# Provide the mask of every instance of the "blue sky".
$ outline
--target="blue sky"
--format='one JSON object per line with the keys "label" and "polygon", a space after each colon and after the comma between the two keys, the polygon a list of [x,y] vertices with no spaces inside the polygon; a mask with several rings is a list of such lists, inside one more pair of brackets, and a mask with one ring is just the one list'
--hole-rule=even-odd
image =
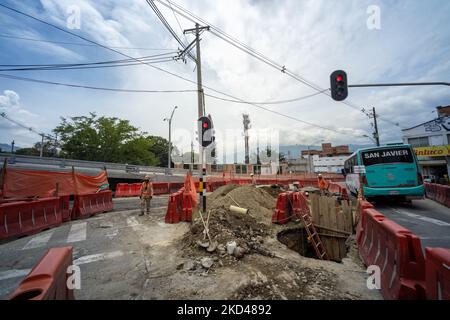
{"label": "blue sky", "polygon": [[[329,86],[329,74],[335,69],[347,70],[350,83],[413,81],[450,81],[450,29],[448,25],[450,1],[333,1],[329,0],[317,1],[225,1],[177,0],[181,5],[298,74],[325,88]],[[16,120],[43,132],[50,132],[58,123],[61,116],[72,116],[95,112],[100,115],[124,117],[146,132],[167,137],[167,124],[162,121],[175,105],[179,106],[173,124],[181,132],[193,133],[197,114],[196,93],[152,94],[125,94],[59,87],[0,78],[0,110]],[[178,45],[156,17],[144,0],[127,1],[35,0],[0,2],[65,28],[69,5],[79,6],[81,14],[81,29],[71,31],[109,46],[142,47],[157,49],[177,49]],[[339,132],[327,131],[274,115],[251,106],[206,99],[206,111],[212,114],[217,129],[241,130],[241,112],[249,112],[253,128],[272,128],[280,131],[280,144],[308,144],[322,139],[337,143],[368,143],[362,135],[371,131],[369,120],[360,112],[321,95],[306,100],[267,107],[300,119],[335,129]],[[314,93],[311,89],[239,51],[208,32],[202,35],[203,80],[207,85],[250,101],[284,100]],[[360,107],[376,107],[383,118],[399,123],[400,127],[380,120],[381,139],[385,142],[399,141],[402,127],[408,127],[432,119],[435,106],[450,104],[450,91],[448,87],[421,87],[416,88],[350,89],[349,102]],[[96,86],[136,89],[195,89],[193,85],[145,66],[119,68],[57,71],[8,72],[18,76]],[[0,38],[0,64],[82,63],[124,58],[99,47],[86,47]],[[0,7],[0,34],[47,40],[82,43],[83,41]],[[8,143],[14,138],[17,145],[27,146],[39,140],[37,136],[0,119],[0,142]],[[194,63],[170,62],[159,66],[195,81]],[[368,30],[366,23],[368,18],[367,9],[371,5],[380,6],[380,30]],[[172,11],[156,3],[174,29],[187,42],[193,37],[184,38]],[[166,51],[120,50],[135,57]],[[192,23],[178,16],[182,28],[193,28]],[[187,149],[191,137],[178,141],[181,148]]]}

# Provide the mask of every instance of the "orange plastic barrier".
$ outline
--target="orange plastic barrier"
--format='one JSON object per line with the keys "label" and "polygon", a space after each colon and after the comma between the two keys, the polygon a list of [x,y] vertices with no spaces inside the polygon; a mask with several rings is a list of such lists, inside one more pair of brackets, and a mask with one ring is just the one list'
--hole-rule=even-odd
{"label": "orange plastic barrier", "polygon": [[360,214],[359,221],[356,228],[356,238],[358,245],[361,245],[362,238],[364,234],[365,225],[366,221],[366,210],[370,208],[374,208],[372,204],[364,200],[359,203],[359,207],[358,209]]}
{"label": "orange plastic barrier", "polygon": [[68,194],[67,196],[63,196],[59,197],[60,201],[60,207],[62,214],[62,221],[65,222],[70,221],[71,219],[71,212],[69,203],[70,197]]}
{"label": "orange plastic barrier", "polygon": [[168,194],[170,190],[169,189],[169,183],[165,182],[156,182],[158,183],[153,183],[154,196],[155,195]]}
{"label": "orange plastic barrier", "polygon": [[427,198],[431,199],[440,203],[448,207],[450,207],[450,186],[437,184],[429,183],[424,183],[425,189],[425,194]]}
{"label": "orange plastic barrier", "polygon": [[367,266],[376,265],[380,267],[381,275],[381,291],[385,299],[403,300],[404,299],[425,299],[425,262],[422,251],[420,239],[417,236],[407,229],[386,218],[374,209],[365,209],[364,235],[361,244],[359,247],[359,252],[364,262]]}
{"label": "orange plastic barrier", "polygon": [[184,187],[184,182],[170,182],[169,185],[169,189],[170,193],[176,192],[177,191],[181,188]]}
{"label": "orange plastic barrier", "polygon": [[450,249],[438,248],[427,248],[425,249],[426,255],[425,265],[426,273],[426,293],[427,299],[434,300],[450,300]]}
{"label": "orange plastic barrier", "polygon": [[272,223],[285,224],[290,220],[291,216],[291,208],[288,193],[280,193],[278,196],[277,200],[276,207],[272,216]]}
{"label": "orange plastic barrier", "polygon": [[[181,217],[186,218],[186,214],[183,211],[183,196],[184,188],[183,188],[178,191],[174,193],[169,196],[168,206],[165,218],[165,223],[169,223],[172,224],[177,223],[181,221],[183,221]],[[191,217],[192,219],[192,214]]]}
{"label": "orange plastic barrier", "polygon": [[72,264],[72,247],[64,247],[60,248],[51,248],[20,284],[19,286],[10,297],[10,300],[74,300],[73,290],[68,288],[67,284],[67,280],[69,276],[67,272],[68,267]]}
{"label": "orange plastic barrier", "polygon": [[77,195],[75,196],[74,203],[72,211],[72,218],[76,219],[91,216],[99,213],[111,211],[113,210],[112,193],[110,190],[91,194]]}
{"label": "orange plastic barrier", "polygon": [[46,229],[60,225],[63,219],[60,204],[60,198],[53,197],[55,198],[45,198],[28,202],[23,201],[19,202],[7,203],[0,205],[0,239],[4,239],[12,237],[17,237],[34,234]]}

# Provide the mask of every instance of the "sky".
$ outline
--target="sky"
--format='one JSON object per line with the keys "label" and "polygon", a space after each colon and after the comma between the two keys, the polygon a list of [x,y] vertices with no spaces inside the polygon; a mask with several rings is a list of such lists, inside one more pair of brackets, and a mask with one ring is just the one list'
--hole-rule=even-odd
{"label": "sky", "polygon": [[[437,0],[424,1],[298,0],[271,1],[267,0],[175,0],[178,4],[301,77],[325,89],[329,87],[329,78],[332,71],[339,69],[346,70],[349,84],[368,83],[432,81],[450,81],[450,29],[448,25],[450,2]],[[323,94],[285,104],[264,104],[266,108],[288,116],[281,116],[251,105],[228,102],[206,97],[205,102],[206,113],[211,114],[216,128],[219,157],[224,149],[227,154],[236,147],[240,154],[243,146],[242,113],[249,113],[251,121],[250,142],[254,149],[257,135],[260,144],[283,145],[316,145],[323,141],[339,144],[366,144],[371,142],[366,136],[372,133],[371,120],[358,109],[375,107],[379,116],[379,124],[381,143],[401,141],[401,130],[435,118],[435,106],[450,104],[450,91],[448,87],[393,87],[388,88],[350,88],[347,100],[353,107],[335,101]],[[191,140],[195,140],[197,112],[197,92],[157,93],[125,93],[89,90],[13,80],[0,77],[0,112],[40,132],[50,133],[63,117],[85,115],[90,112],[127,119],[143,131],[155,135],[168,136],[168,124],[162,120],[169,116],[174,106],[178,106],[172,124],[174,143],[183,152],[190,151]],[[52,0],[1,1],[4,4],[109,47],[121,47],[117,50],[133,58],[176,51],[180,46],[159,20],[145,0],[114,1]],[[286,100],[310,95],[316,92],[311,88],[230,45],[206,30],[201,37],[202,76],[204,85],[247,101],[265,102]],[[0,64],[34,64],[81,63],[125,59],[122,55],[98,46],[81,46],[53,42],[89,43],[44,24],[0,7]],[[4,71],[0,73],[42,80],[111,88],[155,90],[195,90],[197,86],[144,64],[117,68],[52,71]],[[14,139],[17,146],[27,147],[41,139],[36,134],[0,118],[0,143],[9,143]],[[195,27],[193,23],[155,1],[172,28],[186,44],[194,40],[193,35],[183,35],[182,30]],[[189,60],[158,63],[156,66],[196,82],[195,64]],[[16,37],[49,41],[43,42],[16,39]],[[77,23],[75,12],[79,12],[79,29]],[[207,89],[205,93],[219,95]]]}

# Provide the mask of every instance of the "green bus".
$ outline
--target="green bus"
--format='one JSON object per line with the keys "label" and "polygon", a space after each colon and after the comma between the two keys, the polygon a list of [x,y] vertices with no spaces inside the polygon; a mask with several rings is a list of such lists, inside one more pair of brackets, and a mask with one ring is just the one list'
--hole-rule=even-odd
{"label": "green bus", "polygon": [[423,198],[424,194],[424,188],[422,176],[419,169],[416,156],[411,145],[405,144],[395,144],[383,146],[359,149],[346,160],[342,172],[346,179],[346,184],[347,188],[352,194],[357,195],[361,188],[366,198],[383,197],[397,197],[406,200]]}

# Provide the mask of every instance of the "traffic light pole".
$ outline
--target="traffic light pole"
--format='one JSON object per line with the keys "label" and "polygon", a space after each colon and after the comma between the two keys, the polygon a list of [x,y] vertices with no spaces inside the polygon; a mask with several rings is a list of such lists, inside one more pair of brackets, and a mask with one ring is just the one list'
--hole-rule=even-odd
{"label": "traffic light pole", "polygon": [[[203,91],[202,84],[201,61],[200,42],[200,34],[204,29],[208,30],[210,26],[202,27],[201,28],[197,22],[194,29],[188,29],[184,30],[184,34],[193,33],[195,34],[196,52],[196,60],[197,78],[198,100],[198,118],[205,116],[204,101]],[[200,122],[198,122],[199,146],[199,159],[201,168],[200,179],[200,185],[199,190],[202,206],[202,211],[205,212],[206,210],[206,165],[205,160],[204,149],[202,145],[202,135],[201,137],[202,129],[200,126]]]}
{"label": "traffic light pole", "polygon": [[417,83],[394,83],[374,84],[362,84],[348,85],[348,87],[358,88],[359,87],[381,87],[400,86],[435,86],[439,85],[450,86],[450,83],[446,82],[419,82]]}

